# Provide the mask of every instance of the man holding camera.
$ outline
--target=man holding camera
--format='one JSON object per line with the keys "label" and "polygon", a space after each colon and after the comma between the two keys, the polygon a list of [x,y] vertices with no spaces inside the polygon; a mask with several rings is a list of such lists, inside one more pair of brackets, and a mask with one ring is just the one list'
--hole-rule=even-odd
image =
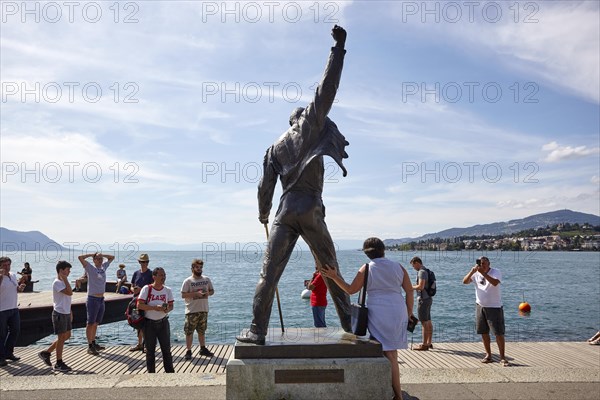
{"label": "man holding camera", "polygon": [[495,336],[499,351],[501,366],[511,366],[505,357],[505,326],[501,295],[501,291],[500,284],[502,279],[502,275],[500,270],[490,267],[490,260],[486,257],[482,257],[476,260],[476,264],[463,279],[463,284],[467,284],[474,283],[476,290],[476,325],[477,333],[481,335],[486,354],[481,363],[492,363],[491,346],[489,333],[491,329]]}

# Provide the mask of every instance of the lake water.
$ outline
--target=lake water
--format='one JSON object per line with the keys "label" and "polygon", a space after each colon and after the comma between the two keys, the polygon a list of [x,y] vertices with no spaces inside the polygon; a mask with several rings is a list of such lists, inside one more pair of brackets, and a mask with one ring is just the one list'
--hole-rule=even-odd
{"label": "lake water", "polygon": [[[426,266],[436,273],[438,289],[432,308],[432,319],[434,326],[433,342],[479,341],[474,329],[475,294],[473,285],[462,285],[462,279],[472,266],[477,257],[484,255],[490,258],[493,267],[501,269],[503,276],[502,291],[506,323],[506,338],[510,341],[582,341],[592,336],[600,327],[600,252],[484,252],[464,251],[460,252],[387,252],[387,257],[403,264],[414,282],[416,274],[408,262],[414,255],[420,256]],[[263,254],[260,246],[248,246],[229,250],[217,247],[198,252],[184,251],[150,252],[150,267],[165,267],[167,274],[166,285],[172,288],[175,298],[175,308],[170,317],[173,344],[185,344],[183,331],[184,305],[179,295],[182,282],[190,273],[191,260],[197,257],[205,259],[204,274],[210,277],[215,288],[215,295],[211,297],[207,337],[208,344],[232,344],[240,330],[248,327],[252,319],[251,304],[261,265]],[[312,327],[312,316],[309,301],[300,298],[304,280],[311,277],[314,267],[312,256],[308,250],[297,247],[279,283],[279,289],[285,327]],[[73,252],[51,252],[22,252],[4,253],[13,259],[12,272],[20,271],[24,261],[30,262],[33,269],[33,279],[39,281],[35,290],[51,290],[57,260],[66,259],[72,263],[71,280],[81,275],[82,268]],[[99,342],[111,344],[133,344],[136,336],[126,321],[99,326]],[[338,258],[344,278],[350,282],[358,269],[367,259],[360,250],[338,250]],[[125,263],[129,279],[138,267],[136,259],[140,252],[118,253],[107,274],[114,281],[119,262]],[[329,327],[340,327],[333,304],[328,296],[330,304],[327,308],[326,319]],[[85,329],[75,329],[69,345],[85,344]],[[523,298],[532,305],[532,312],[527,317],[519,314],[518,307]],[[279,318],[275,301],[269,327],[279,328]],[[421,333],[418,327],[414,334],[414,342],[419,342]],[[52,336],[38,342],[39,345],[50,343]]]}

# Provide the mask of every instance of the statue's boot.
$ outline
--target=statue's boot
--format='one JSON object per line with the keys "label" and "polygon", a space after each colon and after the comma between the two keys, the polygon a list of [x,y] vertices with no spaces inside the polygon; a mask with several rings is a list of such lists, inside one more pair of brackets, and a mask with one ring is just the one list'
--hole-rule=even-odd
{"label": "statue's boot", "polygon": [[237,340],[243,343],[249,343],[259,345],[265,345],[265,337],[266,336],[255,333],[250,330],[247,332],[245,336],[236,336]]}

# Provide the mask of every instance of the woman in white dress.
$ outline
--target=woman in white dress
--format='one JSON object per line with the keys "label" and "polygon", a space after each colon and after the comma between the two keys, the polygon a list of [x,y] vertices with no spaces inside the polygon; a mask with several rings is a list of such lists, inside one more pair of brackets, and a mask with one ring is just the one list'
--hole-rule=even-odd
{"label": "woman in white dress", "polygon": [[[407,330],[408,318],[413,315],[414,296],[411,282],[405,269],[398,263],[385,258],[385,245],[379,238],[368,238],[363,245],[363,250],[370,259],[367,286],[367,305],[369,310],[368,327],[371,336],[382,344],[384,356],[390,361],[392,373],[392,385],[394,392],[394,399],[402,399],[399,367],[397,357],[397,349],[407,349]],[[333,280],[342,290],[351,295],[357,293],[363,286],[365,274],[365,265],[361,266],[351,284],[346,283],[343,279],[337,275],[336,270],[327,266],[321,271],[322,275]],[[404,290],[406,297],[406,301],[401,291]]]}

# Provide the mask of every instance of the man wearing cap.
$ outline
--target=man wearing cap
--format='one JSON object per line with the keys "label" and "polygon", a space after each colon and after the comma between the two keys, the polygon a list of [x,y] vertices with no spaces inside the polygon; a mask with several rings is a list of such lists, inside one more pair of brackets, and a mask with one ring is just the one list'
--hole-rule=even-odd
{"label": "man wearing cap", "polygon": [[[324,155],[330,156],[339,166],[346,177],[346,170],[342,161],[348,157],[344,147],[349,144],[334,122],[327,117],[335,99],[341,76],[345,54],[346,31],[342,27],[335,25],[331,33],[335,43],[331,50],[324,74],[312,100],[306,108],[298,108],[293,111],[289,119],[290,128],[266,151],[263,164],[263,176],[258,188],[259,221],[267,227],[276,184],[279,178],[283,189],[279,207],[275,216],[253,302],[253,321],[245,336],[236,337],[240,342],[264,345],[277,284],[300,236],[309,246],[319,264],[332,266],[340,275],[333,242],[325,222],[325,207],[322,200],[324,181]],[[350,302],[349,295],[326,278],[326,283],[336,308],[342,328],[346,331],[351,331]]]}
{"label": "man wearing cap", "polygon": [[209,308],[208,301],[208,297],[214,295],[214,289],[210,278],[202,274],[204,262],[200,259],[194,259],[191,265],[192,275],[184,280],[181,290],[181,295],[185,302],[185,317],[184,332],[186,336],[186,341],[187,351],[185,355],[186,360],[192,359],[192,347],[194,330],[197,332],[201,348],[199,354],[203,356],[212,357],[214,354],[206,347],[205,336]]}
{"label": "man wearing cap", "polygon": [[[98,351],[106,349],[104,347],[97,344],[95,340],[98,326],[102,321],[105,311],[104,294],[106,287],[106,271],[115,257],[112,255],[105,255],[97,252],[78,256],[78,258],[88,276],[88,294],[86,302],[87,314],[86,336],[88,343],[88,354],[95,355],[99,355]],[[90,257],[92,257],[94,265],[85,260]],[[106,263],[103,258],[106,258]]]}
{"label": "man wearing cap", "polygon": [[[143,287],[152,283],[153,281],[152,271],[149,268],[149,262],[150,260],[148,254],[144,253],[139,255],[138,261],[140,265],[140,269],[134,272],[131,281],[131,286],[133,291],[134,297],[137,297]],[[130,351],[144,351],[143,340],[143,329],[139,329],[137,333],[138,339],[137,345],[130,348]]]}

